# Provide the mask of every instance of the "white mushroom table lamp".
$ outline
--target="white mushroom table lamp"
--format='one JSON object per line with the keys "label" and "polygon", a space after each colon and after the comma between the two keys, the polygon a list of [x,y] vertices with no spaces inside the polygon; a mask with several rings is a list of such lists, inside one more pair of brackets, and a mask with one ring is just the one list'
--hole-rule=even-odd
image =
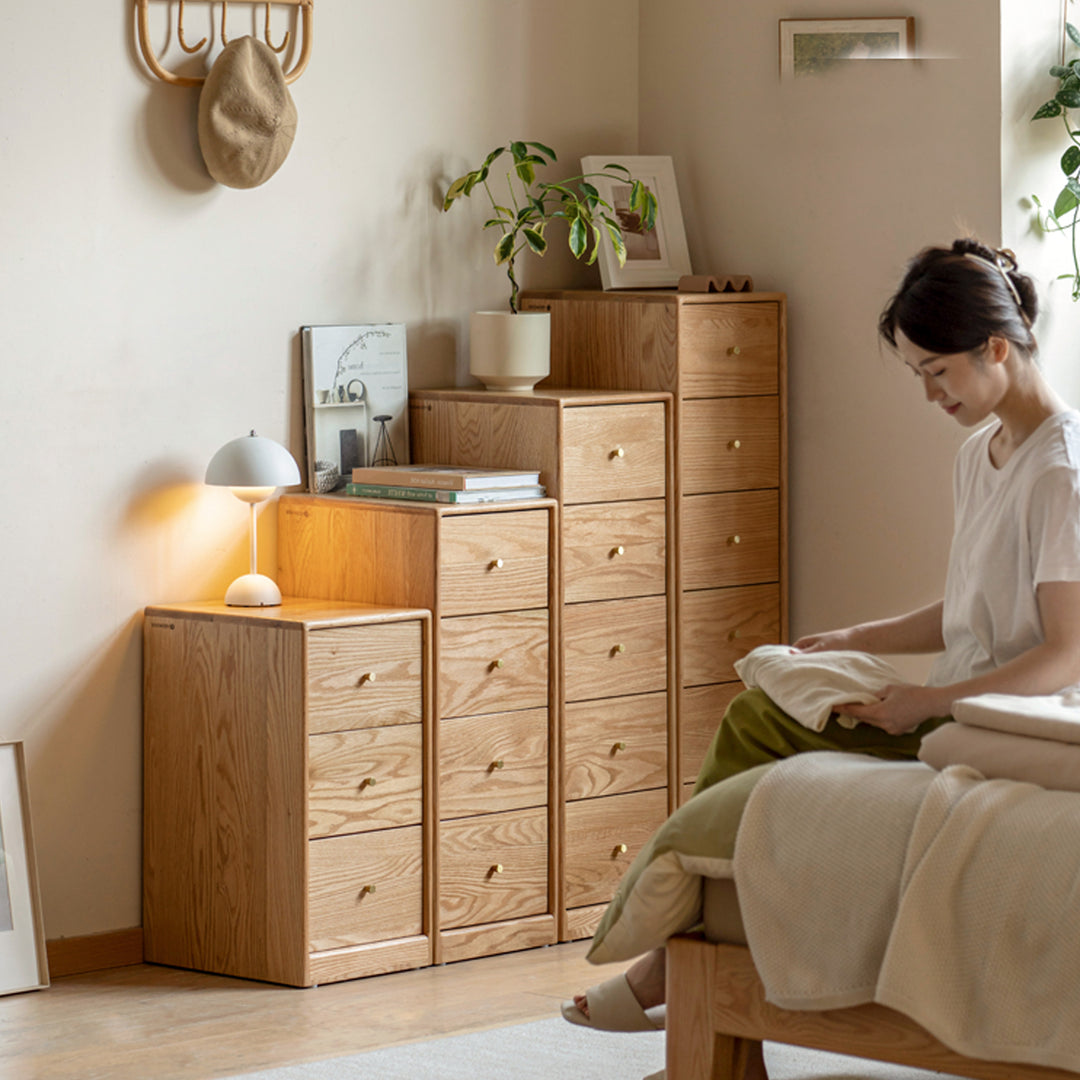
{"label": "white mushroom table lamp", "polygon": [[212,458],[207,468],[205,482],[210,485],[229,487],[237,498],[250,504],[250,572],[235,579],[226,592],[224,600],[227,605],[250,607],[279,605],[282,601],[281,592],[272,579],[257,572],[257,538],[256,505],[270,497],[278,487],[294,485],[300,483],[300,474],[296,461],[284,447],[271,439],[258,436],[253,429],[249,435],[237,438],[224,445]]}

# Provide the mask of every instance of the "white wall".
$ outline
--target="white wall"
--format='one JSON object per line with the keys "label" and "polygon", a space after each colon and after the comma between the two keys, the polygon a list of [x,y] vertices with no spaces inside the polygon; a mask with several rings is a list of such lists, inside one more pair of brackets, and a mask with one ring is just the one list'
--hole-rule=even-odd
{"label": "white wall", "polygon": [[[875,322],[910,256],[927,243],[945,243],[971,229],[993,244],[1000,235],[998,15],[997,0],[910,0],[903,10],[915,16],[919,54],[939,58],[912,63],[855,64],[845,73],[781,83],[778,77],[778,19],[820,17],[822,6],[811,0],[641,0],[641,152],[673,154],[695,272],[750,273],[759,287],[789,294],[790,361],[791,601],[793,635],[910,609],[940,596],[951,529],[951,458],[964,432],[925,402],[918,385],[877,341]],[[841,0],[826,11],[833,18],[875,14],[863,3]],[[908,665],[914,676],[926,669],[921,662]]]}
{"label": "white wall", "polygon": [[[141,825],[140,610],[149,603],[219,597],[230,579],[246,569],[246,507],[198,483],[217,446],[249,429],[282,441],[303,461],[297,329],[302,323],[390,321],[407,322],[412,382],[419,387],[465,381],[464,334],[469,310],[503,303],[504,286],[479,229],[479,207],[439,216],[439,187],[512,136],[547,141],[571,167],[584,152],[637,150],[637,0],[485,0],[370,2],[316,4],[315,46],[309,70],[291,87],[300,117],[296,143],[280,172],[258,190],[234,191],[213,185],[201,164],[193,131],[197,94],[150,78],[132,43],[131,5],[8,5],[6,30],[21,46],[0,70],[0,298],[4,343],[0,411],[7,509],[0,527],[0,560],[8,568],[0,634],[0,737],[26,740],[48,937],[76,935],[139,925]],[[599,283],[596,274],[553,252],[525,283]],[[153,3],[154,40],[173,59],[165,15],[174,5]],[[261,546],[264,569],[274,564],[273,512],[262,514]],[[210,25],[205,5],[185,7],[189,41]],[[229,36],[251,31],[242,4],[229,7]],[[289,16],[277,8],[273,33],[279,38]]]}

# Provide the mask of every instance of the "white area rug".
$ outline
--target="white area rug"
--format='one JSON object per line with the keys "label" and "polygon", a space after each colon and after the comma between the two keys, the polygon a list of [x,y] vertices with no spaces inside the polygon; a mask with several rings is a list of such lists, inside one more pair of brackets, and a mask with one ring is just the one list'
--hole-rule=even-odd
{"label": "white area rug", "polygon": [[[662,1033],[615,1034],[595,1032],[557,1018],[373,1051],[354,1056],[242,1075],[242,1080],[639,1080],[664,1067],[664,1037]],[[767,1043],[766,1059],[770,1080],[940,1080],[940,1074]]]}

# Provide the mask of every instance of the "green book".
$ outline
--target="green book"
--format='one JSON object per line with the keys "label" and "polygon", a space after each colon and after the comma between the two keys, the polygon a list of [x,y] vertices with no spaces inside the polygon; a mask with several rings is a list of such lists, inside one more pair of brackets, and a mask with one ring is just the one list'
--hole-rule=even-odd
{"label": "green book", "polygon": [[379,498],[460,504],[472,503],[502,502],[543,497],[546,489],[541,485],[531,485],[510,488],[476,489],[464,491],[392,485],[369,484],[350,482],[345,485],[345,493],[350,496],[369,498]]}

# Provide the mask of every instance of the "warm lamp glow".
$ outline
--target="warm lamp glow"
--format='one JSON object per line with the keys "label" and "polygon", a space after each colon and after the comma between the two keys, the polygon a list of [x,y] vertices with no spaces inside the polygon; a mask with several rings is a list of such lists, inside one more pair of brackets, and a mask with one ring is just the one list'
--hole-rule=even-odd
{"label": "warm lamp glow", "polygon": [[207,467],[205,482],[211,485],[229,487],[237,498],[250,504],[250,572],[234,580],[225,594],[225,603],[232,606],[273,606],[281,603],[281,594],[274,580],[257,572],[257,538],[256,505],[271,496],[278,487],[300,483],[299,469],[291,454],[283,447],[272,440],[259,436],[252,430],[249,436],[234,439],[218,450]]}

